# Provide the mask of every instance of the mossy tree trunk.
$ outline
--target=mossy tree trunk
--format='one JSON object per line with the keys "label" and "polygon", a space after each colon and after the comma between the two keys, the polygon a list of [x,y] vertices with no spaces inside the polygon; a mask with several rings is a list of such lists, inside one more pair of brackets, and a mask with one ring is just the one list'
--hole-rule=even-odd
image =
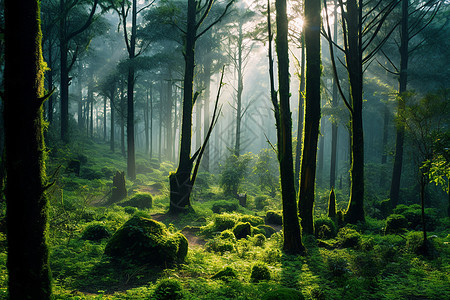
{"label": "mossy tree trunk", "polygon": [[6,190],[7,207],[8,283],[9,299],[51,299],[51,284],[48,260],[48,251],[46,238],[47,222],[47,206],[45,160],[45,149],[42,125],[43,120],[44,84],[44,63],[42,58],[39,1],[35,0],[5,0],[5,41],[4,102],[7,185]]}
{"label": "mossy tree trunk", "polygon": [[280,170],[283,216],[283,227],[284,239],[283,250],[288,253],[295,254],[303,254],[305,249],[302,243],[302,237],[297,213],[296,194],[294,182],[294,177],[292,147],[292,122],[289,101],[290,96],[288,44],[287,36],[288,32],[288,22],[286,10],[286,0],[276,0],[276,23],[277,27],[276,46],[278,61],[279,98],[279,103],[275,109],[278,113],[279,118],[277,131],[278,137],[278,158]]}
{"label": "mossy tree trunk", "polygon": [[305,18],[306,22],[305,31],[306,63],[306,88],[305,117],[303,129],[303,136],[302,159],[300,180],[299,193],[299,213],[304,234],[314,234],[314,222],[313,218],[315,189],[316,167],[317,148],[319,131],[320,111],[320,76],[321,72],[320,47],[320,30],[321,18],[320,14],[321,8],[321,1],[305,1]]}

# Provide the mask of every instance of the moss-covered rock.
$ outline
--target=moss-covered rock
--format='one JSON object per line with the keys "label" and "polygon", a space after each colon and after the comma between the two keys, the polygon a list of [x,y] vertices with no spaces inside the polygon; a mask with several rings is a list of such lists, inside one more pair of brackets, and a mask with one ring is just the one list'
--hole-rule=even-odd
{"label": "moss-covered rock", "polygon": [[230,279],[234,279],[238,277],[238,275],[237,271],[232,268],[228,266],[215,274],[210,278],[215,279],[220,279],[225,281],[229,281]]}
{"label": "moss-covered rock", "polygon": [[245,238],[252,235],[252,227],[250,223],[248,222],[240,222],[236,224],[232,231],[237,239],[240,239]]}
{"label": "moss-covered rock", "polygon": [[94,223],[96,224],[91,224],[86,227],[83,231],[82,236],[81,238],[85,240],[98,241],[102,239],[108,238],[112,235],[111,234],[104,224],[98,223]]}
{"label": "moss-covered rock", "polygon": [[361,240],[361,236],[359,232],[358,232],[354,229],[346,227],[344,227],[339,230],[337,237],[337,239],[341,247],[346,248],[356,248],[359,244]]}
{"label": "moss-covered rock", "polygon": [[305,298],[301,292],[297,290],[290,288],[282,288],[275,290],[266,293],[260,298],[263,300],[304,300]]}
{"label": "moss-covered rock", "polygon": [[205,245],[205,249],[210,252],[213,252],[223,254],[226,252],[234,252],[235,250],[235,242],[230,240],[231,239],[223,239],[219,238],[210,239]]}
{"label": "moss-covered rock", "polygon": [[253,239],[255,247],[256,246],[261,247],[265,244],[266,240],[266,238],[263,234],[259,233],[255,235],[254,235]]}
{"label": "moss-covered rock", "polygon": [[386,219],[385,234],[394,234],[401,233],[405,232],[407,227],[408,227],[408,221],[405,216],[398,214],[392,214]]}
{"label": "moss-covered rock", "polygon": [[214,218],[214,230],[217,231],[223,231],[228,229],[232,229],[235,226],[236,222],[237,219],[235,215],[229,214],[219,214],[221,215],[216,215]]}
{"label": "moss-covered rock", "polygon": [[162,279],[157,285],[154,292],[152,299],[159,300],[172,300],[183,299],[184,297],[184,290],[181,284],[177,279],[170,278],[168,279]]}
{"label": "moss-covered rock", "polygon": [[255,226],[263,225],[264,223],[264,219],[260,217],[256,216],[248,215],[244,215],[239,218],[240,223],[241,222],[249,222],[251,225],[257,227]]}
{"label": "moss-covered rock", "polygon": [[178,262],[183,262],[187,254],[188,248],[188,242],[185,236],[180,233],[171,234],[166,228],[164,224],[148,218],[138,216],[134,216],[129,220],[120,228],[116,232],[109,241],[105,248],[105,255],[118,262],[142,264],[163,265],[172,264]]}
{"label": "moss-covered rock", "polygon": [[261,232],[264,234],[266,238],[270,238],[275,232],[276,234],[276,230],[272,227],[268,225],[260,225],[256,227],[264,232]]}
{"label": "moss-covered rock", "polygon": [[220,239],[224,240],[228,240],[234,242],[236,241],[236,238],[232,230],[226,230],[222,232],[221,233],[219,236]]}
{"label": "moss-covered rock", "polygon": [[315,219],[314,223],[314,227],[315,233],[316,238],[325,239],[327,239],[332,238],[336,236],[336,226],[332,219],[328,217],[321,217],[323,218],[319,218]]}
{"label": "moss-covered rock", "polygon": [[152,208],[152,198],[151,194],[147,193],[136,193],[129,199],[123,201],[118,204],[119,205],[124,207],[128,206],[135,207],[139,209],[147,209]]}
{"label": "moss-covered rock", "polygon": [[254,283],[264,280],[270,280],[271,278],[270,271],[267,266],[267,265],[259,263],[256,263],[252,268],[251,275],[250,280],[251,278],[251,282],[256,282]]}
{"label": "moss-covered rock", "polygon": [[282,216],[281,212],[271,211],[267,211],[266,214],[265,219],[265,223],[268,224],[278,225],[282,225]]}
{"label": "moss-covered rock", "polygon": [[212,211],[215,213],[232,212],[237,210],[238,209],[238,205],[237,201],[233,201],[219,200],[220,201],[216,201],[212,206]]}

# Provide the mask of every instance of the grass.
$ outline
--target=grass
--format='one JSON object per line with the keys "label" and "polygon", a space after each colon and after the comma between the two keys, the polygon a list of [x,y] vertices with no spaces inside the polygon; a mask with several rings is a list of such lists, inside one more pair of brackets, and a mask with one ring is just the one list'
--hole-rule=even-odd
{"label": "grass", "polygon": [[[166,268],[143,265],[118,266],[111,263],[103,254],[107,239],[92,241],[81,239],[83,230],[91,224],[102,224],[112,233],[131,217],[124,207],[113,205],[105,208],[101,205],[112,184],[109,170],[125,170],[124,160],[119,154],[97,155],[107,153],[106,145],[93,144],[88,146],[79,145],[77,151],[53,156],[49,164],[51,170],[82,153],[91,159],[84,165],[102,176],[92,180],[69,174],[61,174],[57,184],[51,191],[50,230],[49,241],[51,266],[55,299],[154,299],[156,288],[165,279],[175,280],[181,289],[177,293],[186,299],[260,299],[264,293],[284,287],[293,288],[302,292],[306,299],[450,299],[450,222],[445,218],[431,235],[437,235],[432,240],[435,250],[433,257],[425,257],[409,252],[405,236],[382,234],[385,221],[368,218],[366,224],[358,226],[350,226],[348,232],[354,234],[355,230],[361,235],[358,243],[346,248],[342,247],[342,235],[325,241],[329,247],[319,247],[315,237],[303,237],[308,252],[305,257],[285,255],[281,250],[283,238],[280,231],[263,242],[254,237],[236,240],[232,251],[210,252],[201,246],[192,246],[184,263]],[[137,161],[149,170],[144,174],[138,174],[136,182],[127,181],[127,188],[135,192],[146,191],[148,186],[158,184],[158,193],[153,195],[153,205],[151,209],[137,210],[139,214],[156,215],[174,233],[189,225],[193,228],[202,228],[197,232],[206,241],[218,238],[219,232],[213,229],[215,216],[210,209],[215,201],[233,201],[223,195],[217,183],[219,175],[202,174],[203,181],[195,190],[192,201],[195,213],[176,217],[165,216],[169,204],[168,174],[175,169],[172,163],[161,163],[159,169],[149,168],[142,157]],[[223,216],[238,220],[251,220],[257,215],[262,217],[267,209],[280,209],[279,193],[275,198],[265,195],[269,203],[261,210],[256,210],[254,199],[262,194],[260,188],[250,180],[242,184],[248,187],[249,208],[239,207],[235,212],[227,212]],[[0,233],[0,299],[6,299],[7,276],[5,235]],[[252,267],[261,262],[268,267],[271,279],[252,283],[251,276]],[[213,279],[213,275],[229,266],[238,274],[237,278]],[[318,214],[324,214],[319,204]]]}

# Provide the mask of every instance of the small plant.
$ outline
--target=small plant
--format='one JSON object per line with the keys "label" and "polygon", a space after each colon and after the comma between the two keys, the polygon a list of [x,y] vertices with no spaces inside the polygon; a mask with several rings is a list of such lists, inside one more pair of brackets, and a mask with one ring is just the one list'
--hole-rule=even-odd
{"label": "small plant", "polygon": [[[269,191],[270,196],[274,197],[276,195],[276,191],[279,185],[278,180],[278,166],[276,157],[271,149],[262,149],[259,154],[253,170],[253,172],[258,178],[260,185],[262,191]],[[257,209],[260,209],[257,205]]]}
{"label": "small plant", "polygon": [[184,297],[184,292],[183,288],[181,284],[178,280],[169,278],[170,279],[164,279],[162,280],[158,283],[154,292],[153,299],[162,300],[170,300],[183,299]]}
{"label": "small plant", "polygon": [[281,288],[276,290],[270,291],[264,294],[261,299],[264,300],[304,300],[305,298],[301,292],[295,289],[289,288]]}
{"label": "small plant", "polygon": [[222,167],[222,172],[220,180],[220,185],[226,195],[238,195],[240,185],[246,174],[251,158],[250,154],[246,154],[241,156],[231,155],[227,157],[225,163]]}
{"label": "small plant", "polygon": [[344,275],[348,273],[349,272],[347,260],[342,257],[332,255],[327,257],[326,262],[327,268],[331,275],[335,277],[339,277]]}
{"label": "small plant", "polygon": [[386,219],[385,234],[396,234],[403,233],[405,232],[407,227],[408,227],[408,221],[405,216],[398,214],[392,214]]}
{"label": "small plant", "polygon": [[266,264],[257,263],[259,264],[255,264],[252,268],[251,275],[251,282],[255,282],[255,283],[259,282],[263,280],[270,280],[271,278],[270,271]]}
{"label": "small plant", "polygon": [[82,239],[87,240],[96,241],[100,241],[101,239],[108,238],[112,235],[111,234],[107,228],[106,227],[106,226],[100,223],[94,223],[96,224],[91,224],[87,226],[84,230],[82,234]]}
{"label": "small plant", "polygon": [[342,248],[356,248],[359,244],[361,239],[361,235],[354,229],[346,227],[344,227],[339,230],[337,237],[337,239]]}

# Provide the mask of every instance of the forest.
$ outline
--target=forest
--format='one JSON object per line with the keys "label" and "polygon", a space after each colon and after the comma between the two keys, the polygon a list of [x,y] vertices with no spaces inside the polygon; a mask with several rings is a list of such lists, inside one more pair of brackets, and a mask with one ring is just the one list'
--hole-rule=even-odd
{"label": "forest", "polygon": [[0,0],[0,299],[255,299],[270,300],[309,299],[450,299],[450,0],[15,0]]}

